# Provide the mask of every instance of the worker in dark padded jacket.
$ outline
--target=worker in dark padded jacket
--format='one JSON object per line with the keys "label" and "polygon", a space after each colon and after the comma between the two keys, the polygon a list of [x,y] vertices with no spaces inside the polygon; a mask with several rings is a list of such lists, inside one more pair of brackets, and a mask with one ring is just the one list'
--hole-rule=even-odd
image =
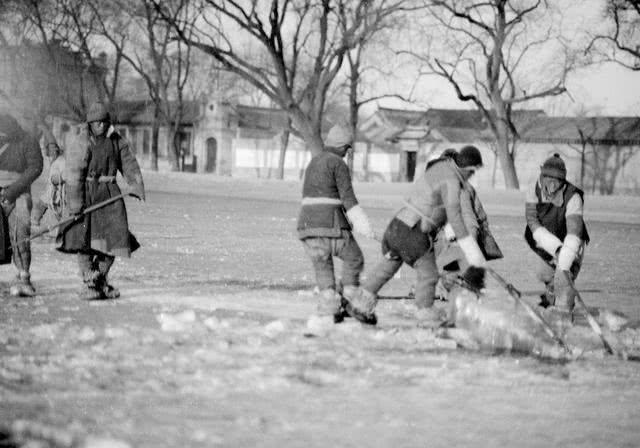
{"label": "worker in dark padded jacket", "polygon": [[576,278],[580,270],[583,258],[585,245],[589,242],[589,236],[583,218],[584,192],[566,180],[567,169],[564,162],[557,153],[545,160],[540,169],[540,175],[536,182],[528,192],[525,207],[526,226],[525,238],[530,247],[541,258],[536,275],[545,285],[546,289],[542,296],[540,305],[544,307],[555,306],[562,311],[572,311],[575,303],[575,293],[565,276],[565,272],[569,273],[572,279]]}
{"label": "worker in dark padded jacket", "polygon": [[35,296],[35,290],[30,280],[31,246],[29,241],[30,233],[30,218],[32,205],[31,186],[41,173],[43,168],[43,159],[39,144],[36,139],[25,132],[19,125],[15,118],[7,114],[0,114],[0,198],[5,228],[9,234],[10,245],[14,264],[18,270],[18,274],[10,288],[10,295],[15,296]]}
{"label": "worker in dark padded jacket", "polygon": [[353,187],[349,170],[343,159],[353,144],[353,136],[350,130],[340,125],[331,128],[326,138],[323,151],[313,157],[305,170],[302,202],[297,225],[297,232],[313,265],[319,292],[316,317],[326,320],[331,323],[340,321],[341,297],[334,273],[333,257],[340,258],[343,262],[341,282],[343,296],[348,297],[355,293],[360,283],[360,275],[364,266],[363,254],[351,230],[370,238],[375,237],[369,219],[358,203]]}

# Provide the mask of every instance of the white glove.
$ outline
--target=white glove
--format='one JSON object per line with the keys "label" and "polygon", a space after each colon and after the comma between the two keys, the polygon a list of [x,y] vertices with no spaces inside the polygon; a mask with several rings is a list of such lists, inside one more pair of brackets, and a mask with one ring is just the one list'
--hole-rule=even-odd
{"label": "white glove", "polygon": [[454,231],[450,223],[447,223],[443,228],[444,235],[447,241],[454,241],[456,240],[456,236]]}
{"label": "white glove", "polygon": [[533,233],[533,237],[538,247],[542,248],[544,250],[552,256],[556,256],[555,255],[557,251],[562,245],[562,241],[550,232],[550,231],[543,227],[538,227]]}
{"label": "white glove", "polygon": [[577,255],[581,245],[583,241],[577,236],[572,234],[568,234],[564,239],[564,243],[561,248],[558,255],[557,264],[557,268],[563,271],[569,271]]}
{"label": "white glove", "polygon": [[482,267],[486,266],[486,260],[480,249],[480,248],[476,240],[470,235],[463,238],[458,239],[458,243],[466,258],[470,265],[477,267]]}
{"label": "white glove", "polygon": [[347,210],[347,215],[352,224],[354,231],[366,237],[371,239],[375,239],[375,233],[367,216],[363,209],[358,205],[357,205]]}

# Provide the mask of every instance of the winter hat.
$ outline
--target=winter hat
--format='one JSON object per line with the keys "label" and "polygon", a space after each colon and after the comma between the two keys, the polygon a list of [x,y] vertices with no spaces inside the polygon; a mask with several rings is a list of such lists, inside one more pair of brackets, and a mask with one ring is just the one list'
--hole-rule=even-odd
{"label": "winter hat", "polygon": [[105,105],[101,102],[94,102],[89,108],[87,114],[87,120],[86,118],[87,123],[98,121],[109,121],[110,117],[109,113]]}
{"label": "winter hat", "polygon": [[541,167],[541,174],[544,176],[556,178],[562,180],[566,180],[566,167],[564,161],[560,157],[559,153],[555,153],[554,155],[550,157],[545,160]]}
{"label": "winter hat", "polygon": [[351,130],[341,125],[334,125],[329,131],[325,140],[325,145],[329,147],[334,147],[339,148],[348,145],[352,144],[354,139]]}
{"label": "winter hat", "polygon": [[459,153],[455,157],[455,161],[458,167],[463,168],[481,166],[483,165],[483,163],[480,151],[474,146],[469,145],[462,148]]}

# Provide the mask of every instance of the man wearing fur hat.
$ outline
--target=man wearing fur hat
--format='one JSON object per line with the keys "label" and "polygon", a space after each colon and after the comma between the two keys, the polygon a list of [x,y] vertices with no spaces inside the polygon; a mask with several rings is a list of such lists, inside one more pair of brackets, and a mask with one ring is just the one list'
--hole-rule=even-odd
{"label": "man wearing fur hat", "polygon": [[[83,209],[121,194],[121,190],[116,182],[116,175],[119,170],[132,190],[132,194],[142,201],[145,197],[143,180],[139,166],[127,143],[111,126],[110,116],[104,104],[95,103],[90,106],[87,115],[88,129],[78,128],[67,146],[66,171],[68,208],[71,215],[81,213]],[[82,217],[68,226],[62,229],[58,237],[58,250],[67,253],[76,253],[83,285],[79,293],[80,298],[87,300],[117,298],[120,294],[118,290],[108,283],[107,278],[116,256],[127,257],[140,246],[134,236],[129,232],[125,201],[121,199]]]}
{"label": "man wearing fur hat", "polygon": [[30,280],[31,248],[28,239],[30,235],[30,215],[32,206],[31,191],[31,185],[41,173],[43,168],[43,160],[38,142],[21,128],[15,118],[7,114],[0,114],[0,199],[5,227],[9,234],[13,261],[19,273],[10,288],[10,295],[15,296],[35,296],[35,290]]}
{"label": "man wearing fur hat", "polygon": [[557,153],[544,161],[539,178],[527,194],[525,209],[526,222],[525,239],[532,249],[540,258],[537,276],[545,285],[546,291],[541,297],[541,307],[555,306],[564,311],[572,311],[575,303],[575,293],[570,286],[563,271],[568,271],[574,280],[581,269],[585,244],[589,243],[589,237],[583,218],[584,192],[566,180],[567,169],[564,162]]}
{"label": "man wearing fur hat", "polygon": [[413,183],[401,209],[397,212],[388,225],[383,237],[382,246],[383,257],[367,277],[358,294],[347,303],[346,309],[349,314],[364,323],[374,324],[378,321],[374,311],[377,301],[377,293],[396,273],[404,262],[416,271],[417,280],[415,290],[416,316],[424,325],[438,325],[444,317],[439,311],[433,308],[436,286],[439,276],[434,251],[434,238],[448,221],[460,248],[472,270],[483,267],[486,261],[477,243],[463,219],[461,207],[461,197],[464,193],[467,181],[482,165],[482,156],[475,146],[466,146],[457,154],[431,161],[421,176]]}
{"label": "man wearing fur hat", "polygon": [[340,320],[341,300],[334,276],[334,256],[343,260],[342,278],[343,296],[349,297],[356,292],[364,263],[363,254],[352,233],[352,229],[371,239],[375,235],[367,215],[358,203],[353,187],[349,170],[343,159],[353,144],[353,136],[350,130],[340,125],[334,125],[326,137],[324,150],[310,160],[304,174],[302,206],[298,217],[297,232],[314,267],[319,296],[317,307],[317,316],[332,323]]}

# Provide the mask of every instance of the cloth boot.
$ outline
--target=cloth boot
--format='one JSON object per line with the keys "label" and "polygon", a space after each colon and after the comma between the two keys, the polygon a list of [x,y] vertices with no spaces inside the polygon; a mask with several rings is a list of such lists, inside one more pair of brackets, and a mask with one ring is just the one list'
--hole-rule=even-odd
{"label": "cloth boot", "polygon": [[345,308],[349,315],[362,323],[370,325],[377,325],[377,317],[374,312],[377,301],[377,295],[362,288],[359,288],[356,293],[349,298],[345,297],[347,302]]}
{"label": "cloth boot", "polygon": [[103,299],[103,294],[96,284],[100,275],[93,255],[89,254],[78,254],[78,259],[77,257],[81,278],[83,283],[78,292],[79,298],[83,300],[98,300]]}
{"label": "cloth boot", "polygon": [[83,274],[83,284],[78,292],[79,298],[83,300],[100,300],[105,298],[102,292],[98,287],[96,283],[98,279],[99,275],[97,271],[90,271]]}
{"label": "cloth boot", "polygon": [[341,296],[333,289],[324,289],[318,294],[317,313],[320,316],[331,316],[336,324],[343,319],[341,309]]}
{"label": "cloth boot", "polygon": [[30,274],[25,271],[20,271],[16,277],[13,283],[10,288],[10,295],[16,297],[32,297],[36,295],[36,291],[30,281]]}
{"label": "cloth boot", "polygon": [[108,283],[107,278],[109,272],[115,260],[115,257],[106,255],[98,256],[97,265],[99,275],[96,282],[97,289],[101,291],[105,298],[110,299],[114,299],[120,297],[120,291],[112,285]]}
{"label": "cloth boot", "polygon": [[307,334],[315,336],[324,336],[333,329],[335,324],[341,322],[343,318],[341,310],[341,295],[331,288],[321,290],[317,294],[317,304],[316,313],[309,317],[306,324]]}

